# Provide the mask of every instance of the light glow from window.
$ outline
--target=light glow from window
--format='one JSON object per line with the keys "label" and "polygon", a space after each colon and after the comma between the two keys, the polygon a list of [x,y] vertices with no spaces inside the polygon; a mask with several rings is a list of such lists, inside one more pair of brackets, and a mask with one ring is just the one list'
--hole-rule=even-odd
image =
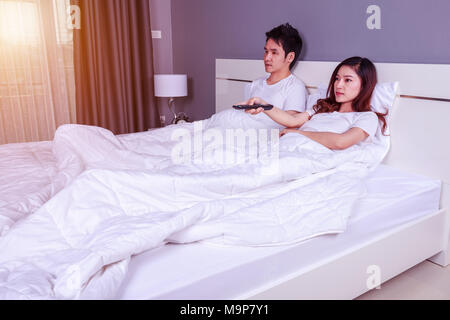
{"label": "light glow from window", "polygon": [[0,0],[0,41],[5,42],[12,45],[17,44],[30,44],[39,42],[40,39],[38,15],[36,3],[20,1]]}

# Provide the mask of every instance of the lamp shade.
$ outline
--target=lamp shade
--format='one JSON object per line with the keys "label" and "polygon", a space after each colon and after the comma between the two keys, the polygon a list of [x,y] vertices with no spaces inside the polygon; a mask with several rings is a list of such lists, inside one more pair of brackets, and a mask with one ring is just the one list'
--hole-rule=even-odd
{"label": "lamp shade", "polygon": [[154,76],[154,81],[155,97],[182,97],[187,96],[187,75],[181,74],[158,74]]}

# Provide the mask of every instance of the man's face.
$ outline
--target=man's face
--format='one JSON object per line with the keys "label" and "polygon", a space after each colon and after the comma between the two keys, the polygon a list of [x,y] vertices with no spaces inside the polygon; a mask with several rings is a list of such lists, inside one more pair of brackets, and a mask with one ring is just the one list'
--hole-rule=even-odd
{"label": "man's face", "polygon": [[280,45],[272,39],[269,39],[266,43],[264,50],[264,57],[265,71],[269,73],[273,73],[277,71],[285,69],[289,70],[289,65],[291,61],[291,56],[293,53],[288,54],[287,56],[282,46]]}

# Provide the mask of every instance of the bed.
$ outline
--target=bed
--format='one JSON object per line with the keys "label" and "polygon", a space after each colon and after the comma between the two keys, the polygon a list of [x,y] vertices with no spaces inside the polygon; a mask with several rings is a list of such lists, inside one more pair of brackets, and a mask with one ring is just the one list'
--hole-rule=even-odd
{"label": "bed", "polygon": [[[428,142],[429,136],[445,136],[445,123],[434,127],[433,121],[424,124],[420,111],[433,109],[447,120],[450,115],[450,89],[444,79],[449,77],[449,66],[427,65],[377,64],[380,81],[398,80],[401,85],[390,122],[392,141],[392,147],[384,163],[367,177],[368,194],[358,202],[346,232],[336,235],[323,235],[295,245],[276,247],[223,247],[197,243],[188,246],[172,244],[136,256],[130,263],[130,270],[116,297],[123,299],[353,299],[417,264],[427,259],[444,267],[449,264],[449,213],[446,209],[449,201],[448,166],[449,149],[443,146],[441,150]],[[216,59],[216,112],[228,109],[234,102],[242,101],[246,83],[262,76],[262,61],[254,60]],[[304,81],[311,93],[327,80],[337,63],[308,61],[299,63],[294,72]],[[414,132],[408,124],[419,122],[428,129]],[[436,86],[430,86],[430,75],[434,76],[432,83],[441,82]],[[154,279],[151,274],[165,275]],[[164,255],[164,259],[154,259],[159,255]],[[182,263],[183,269],[174,267]]]}
{"label": "bed", "polygon": [[[450,221],[448,209],[450,171],[448,165],[450,151],[445,146],[439,147],[429,141],[434,137],[449,136],[445,124],[450,115],[448,86],[444,80],[450,76],[450,66],[425,65],[377,64],[380,81],[396,80],[400,82],[400,91],[390,120],[392,145],[387,158],[363,181],[367,191],[364,198],[359,198],[354,207],[346,231],[341,233],[319,235],[297,243],[274,246],[228,246],[211,243],[170,244],[162,243],[149,250],[143,250],[133,255],[126,264],[116,263],[117,268],[110,268],[112,273],[124,273],[113,295],[100,298],[132,299],[352,299],[375,287],[426,259],[446,267],[449,262],[449,237]],[[6,160],[24,164],[27,176],[24,180],[29,197],[20,206],[8,207],[21,187],[11,181],[18,178],[18,171],[10,172],[1,183],[11,192],[0,201],[10,212],[11,219],[21,220],[34,213],[53,194],[61,189],[67,176],[59,177],[49,142],[9,145],[1,169],[10,168]],[[241,100],[245,84],[250,80],[261,76],[262,62],[254,60],[231,60],[217,59],[216,64],[216,112],[220,111]],[[326,82],[336,64],[331,62],[300,62],[294,71],[312,92],[322,83]],[[139,144],[138,136],[145,137],[152,136],[152,131],[120,137],[121,141]],[[424,109],[440,116],[423,118]],[[6,278],[0,269],[0,281]],[[63,295],[58,298],[77,298]],[[419,126],[425,130],[411,130]],[[184,268],[173,268],[182,264]],[[98,297],[87,295],[83,298]]]}

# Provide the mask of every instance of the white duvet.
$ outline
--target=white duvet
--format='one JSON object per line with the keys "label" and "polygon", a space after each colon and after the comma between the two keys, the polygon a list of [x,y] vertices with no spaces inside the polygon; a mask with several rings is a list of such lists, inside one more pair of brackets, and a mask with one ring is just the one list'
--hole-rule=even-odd
{"label": "white duvet", "polygon": [[52,143],[48,141],[43,142],[10,144],[0,146],[0,236],[8,231],[11,226],[17,221],[39,209],[55,192],[58,187],[53,182],[57,172],[56,161],[52,153]]}
{"label": "white duvet", "polygon": [[[222,113],[204,121],[118,137],[106,130],[96,127],[69,125],[58,128],[52,145],[55,168],[51,175],[51,199],[37,209],[30,206],[30,215],[13,224],[8,219],[8,229],[0,239],[0,299],[102,299],[113,298],[124,277],[131,256],[170,242],[208,241],[228,245],[279,245],[301,241],[323,234],[344,232],[355,201],[365,193],[361,179],[382,160],[388,149],[387,139],[378,139],[373,144],[363,143],[342,151],[332,151],[301,135],[288,134],[281,138],[277,147],[279,151],[278,170],[267,170],[267,164],[246,162],[242,164],[207,162],[212,153],[193,153],[191,163],[174,164],[172,152],[180,142],[172,138],[176,129],[194,134],[199,126],[225,134],[225,127],[249,128],[255,125],[246,114],[230,117],[236,111]],[[236,149],[231,150],[248,158],[248,150]],[[224,142],[213,147],[222,148],[228,143]]]}

